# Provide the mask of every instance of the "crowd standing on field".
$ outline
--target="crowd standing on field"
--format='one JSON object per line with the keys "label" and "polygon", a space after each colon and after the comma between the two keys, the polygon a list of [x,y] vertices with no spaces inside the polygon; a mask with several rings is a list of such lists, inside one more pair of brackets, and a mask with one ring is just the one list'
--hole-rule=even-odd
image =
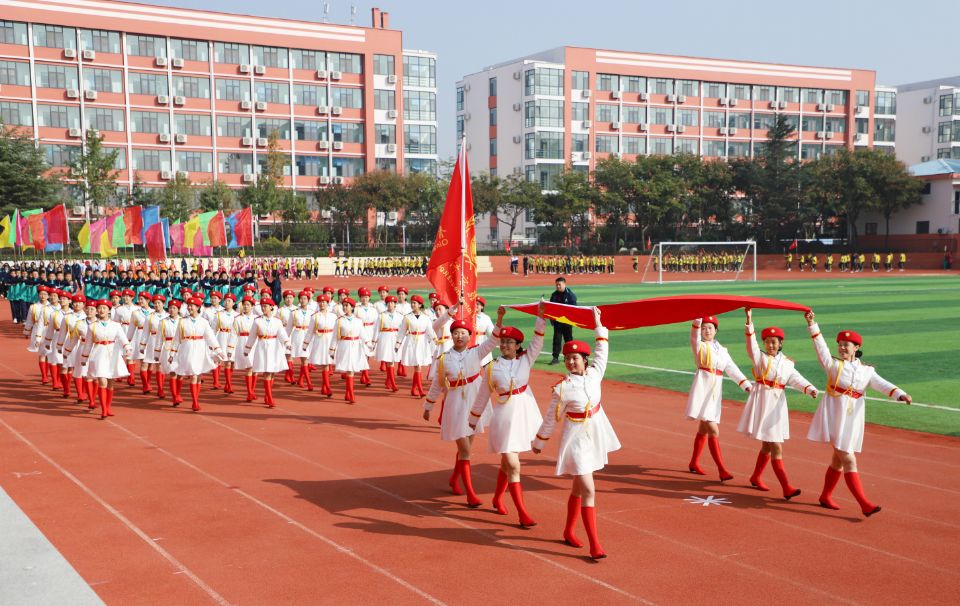
{"label": "crowd standing on field", "polygon": [[[815,253],[801,253],[795,255],[793,251],[788,251],[785,255],[785,271],[792,271],[795,260],[799,271],[817,272],[822,259],[824,271],[832,273],[836,256],[840,272],[860,273],[864,271],[867,263],[867,255],[861,252],[853,253],[841,253],[837,254],[830,252],[819,255]],[[905,271],[907,260],[907,256],[905,252],[896,253],[892,252],[883,253],[873,252],[870,257],[870,268],[872,272],[893,272],[895,267],[899,271]]]}
{"label": "crowd standing on field", "polygon": [[[702,249],[695,253],[682,253],[678,254],[668,253],[662,256],[663,272],[684,273],[702,273],[737,272],[742,269],[745,258],[744,252],[735,252],[723,250],[710,252]],[[653,269],[656,273],[661,270],[659,256],[653,256]]]}
{"label": "crowd standing on field", "polygon": [[515,255],[510,256],[510,270],[512,274],[526,276],[531,274],[615,274],[615,256],[561,255]]}

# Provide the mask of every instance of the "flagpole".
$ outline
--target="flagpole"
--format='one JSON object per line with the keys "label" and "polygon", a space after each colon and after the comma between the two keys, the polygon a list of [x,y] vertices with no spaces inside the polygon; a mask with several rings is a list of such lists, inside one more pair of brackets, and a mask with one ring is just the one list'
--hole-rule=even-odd
{"label": "flagpole", "polygon": [[[465,299],[464,286],[464,280],[466,249],[466,178],[466,139],[464,135],[461,141],[460,160],[459,165],[461,185],[461,212],[460,249],[461,253],[460,266],[460,297]],[[464,311],[462,306],[458,305],[460,320],[464,319]]]}

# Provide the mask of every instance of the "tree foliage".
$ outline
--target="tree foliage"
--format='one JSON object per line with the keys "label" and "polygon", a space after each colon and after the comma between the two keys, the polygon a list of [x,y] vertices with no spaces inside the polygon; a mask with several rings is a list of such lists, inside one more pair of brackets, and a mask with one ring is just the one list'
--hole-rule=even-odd
{"label": "tree foliage", "polygon": [[45,160],[43,151],[36,146],[30,133],[26,130],[7,128],[0,121],[0,212],[4,215],[11,213],[15,209],[22,209],[42,207],[49,208],[58,202],[57,198],[63,189],[58,175],[47,175],[49,168]]}
{"label": "tree foliage", "polygon": [[83,147],[68,164],[71,177],[76,180],[75,186],[81,199],[81,204],[90,209],[90,215],[95,216],[97,207],[106,207],[117,194],[117,177],[120,173],[115,167],[119,151],[115,149],[108,151],[102,144],[104,138],[93,129],[88,129],[85,134]]}

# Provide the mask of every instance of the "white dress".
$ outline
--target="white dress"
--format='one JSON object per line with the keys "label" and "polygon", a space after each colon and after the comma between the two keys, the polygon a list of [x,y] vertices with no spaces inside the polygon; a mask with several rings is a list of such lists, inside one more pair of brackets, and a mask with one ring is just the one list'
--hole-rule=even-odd
{"label": "white dress", "polygon": [[499,339],[488,339],[485,343],[459,352],[453,349],[444,353],[438,361],[437,376],[431,384],[424,405],[425,410],[431,410],[442,393],[444,398],[439,419],[441,430],[441,440],[452,441],[478,433],[482,433],[492,413],[490,407],[485,407],[474,429],[469,428],[470,411],[482,384],[486,381],[482,361],[499,343]]}
{"label": "white dress", "polygon": [[488,442],[490,452],[500,453],[529,451],[533,440],[543,420],[535,398],[528,384],[531,370],[543,346],[545,325],[545,319],[538,318],[535,325],[534,334],[529,347],[521,357],[510,360],[501,357],[487,366],[486,378],[480,386],[470,414],[475,419],[480,419],[486,406],[493,405]]}
{"label": "white dress", "polygon": [[51,312],[48,322],[45,326],[43,337],[42,350],[48,363],[55,365],[63,365],[63,360],[62,352],[57,346],[61,330],[65,323],[66,315],[63,309],[57,308]]}
{"label": "white dress", "polygon": [[23,334],[29,336],[27,350],[34,353],[40,353],[42,343],[42,339],[46,326],[47,321],[54,308],[48,303],[42,303],[38,302],[32,304],[28,312],[27,317],[24,323]]}
{"label": "white dress", "polygon": [[401,347],[400,351],[401,355],[400,362],[406,366],[429,366],[433,360],[433,356],[435,335],[432,328],[432,322],[425,314],[416,315],[410,314],[405,316],[398,331],[397,340]]}
{"label": "white dress", "polygon": [[162,340],[160,333],[160,323],[167,316],[166,312],[158,312],[154,311],[147,319],[142,331],[141,330],[140,348],[143,353],[143,362],[146,364],[156,364],[160,363],[159,352]]}
{"label": "white dress", "polygon": [[121,305],[113,307],[111,311],[111,319],[119,323],[126,332],[126,335],[129,341],[130,333],[131,316],[136,308],[133,304],[121,304]]}
{"label": "white dress", "polygon": [[722,385],[724,372],[737,383],[739,387],[745,390],[750,387],[750,383],[732,359],[727,349],[714,340],[709,342],[702,341],[700,327],[702,322],[698,319],[693,324],[690,337],[690,343],[697,369],[689,393],[686,412],[687,419],[719,423],[721,418]]}
{"label": "white dress", "polygon": [[84,378],[87,376],[88,366],[87,361],[82,357],[83,349],[83,342],[92,325],[94,324],[96,320],[90,320],[85,317],[75,325],[74,335],[69,335],[65,344],[65,350],[69,350],[68,355],[68,360],[69,364],[72,369],[74,377]]}
{"label": "white dress", "polygon": [[396,311],[400,313],[405,316],[413,313],[412,306],[408,300],[404,302],[398,302],[396,305]]}
{"label": "white dress", "polygon": [[369,369],[365,346],[363,342],[363,322],[354,316],[342,316],[337,320],[333,339],[330,346],[330,352],[337,372],[359,372]]}
{"label": "white dress", "polygon": [[[493,333],[495,326],[490,316],[482,312],[477,312],[475,327],[475,341],[477,345],[481,345],[488,339],[493,337]],[[492,361],[492,352],[483,359],[482,364],[485,365]]]}
{"label": "white dress", "polygon": [[63,363],[64,369],[72,372],[80,355],[80,349],[78,346],[82,339],[79,329],[80,323],[86,323],[86,313],[82,311],[69,314],[65,317],[65,321],[61,328],[58,338],[58,346],[63,355]]}
{"label": "white dress", "polygon": [[167,374],[176,373],[176,359],[171,360],[171,354],[174,350],[173,346],[181,317],[174,318],[168,315],[160,324],[160,332],[155,349],[155,355],[160,359],[160,369],[162,373]]}
{"label": "white dress", "polygon": [[308,334],[312,315],[310,311],[299,306],[296,310],[289,313],[285,327],[290,339],[290,346],[291,356],[295,358],[302,358],[306,357],[304,347]]}
{"label": "white dress", "polygon": [[131,312],[130,323],[127,336],[131,344],[132,353],[130,359],[139,360],[144,360],[144,353],[141,345],[142,339],[142,335],[149,319],[153,312],[150,308],[137,307]]}
{"label": "white dress", "polygon": [[608,358],[608,330],[604,327],[597,327],[595,349],[592,364],[586,368],[584,375],[569,375],[553,387],[551,401],[546,411],[546,416],[532,445],[542,450],[553,433],[558,423],[563,422],[555,474],[585,475],[601,469],[608,463],[608,453],[618,450],[622,447],[601,403],[601,385]]}
{"label": "white dress", "polygon": [[289,368],[286,356],[290,346],[289,338],[281,320],[275,317],[260,317],[253,322],[250,333],[246,341],[245,350],[250,359],[250,366],[254,373],[271,373],[284,372]]}
{"label": "white dress", "polygon": [[234,320],[234,324],[231,333],[231,340],[228,346],[228,360],[233,360],[235,370],[246,370],[251,368],[251,364],[250,357],[244,353],[244,348],[252,328],[253,322],[257,319],[252,311],[250,314],[239,313]]}
{"label": "white dress", "polygon": [[738,426],[738,431],[760,441],[781,443],[790,438],[787,399],[784,390],[788,384],[804,392],[815,387],[796,370],[794,361],[781,353],[771,356],[765,353],[758,344],[753,324],[746,324],[748,354],[752,360],[755,382],[743,410]]}
{"label": "white dress", "polygon": [[338,318],[335,314],[329,311],[322,312],[318,311],[311,316],[310,323],[305,342],[303,346],[305,355],[309,364],[317,366],[326,366],[332,363],[330,350],[334,332]]}
{"label": "white dress", "polygon": [[235,320],[239,313],[234,310],[219,309],[221,310],[211,314],[208,320],[210,324],[224,357],[224,361],[229,362],[234,362],[235,354],[235,350],[230,346],[235,344],[235,340],[233,330]]}
{"label": "white dress", "polygon": [[[207,320],[198,314],[198,316],[181,318],[176,332],[174,336],[173,347],[175,359],[174,364],[179,376],[197,376],[210,372],[217,366],[220,348],[215,335]],[[211,350],[218,351],[218,356],[212,355]]]}
{"label": "white dress", "polygon": [[124,360],[129,350],[129,342],[126,335],[126,328],[119,323],[111,320],[103,321],[98,320],[91,324],[83,342],[81,356],[87,358],[87,377],[93,379],[105,378],[110,380],[130,376]]}
{"label": "white dress", "polygon": [[374,335],[377,322],[380,315],[375,306],[358,304],[354,313],[355,316],[363,322],[363,341],[367,356],[373,356],[375,352]]}
{"label": "white dress", "polygon": [[380,316],[376,323],[374,335],[374,352],[375,358],[379,361],[389,363],[395,363],[400,361],[400,354],[396,349],[397,339],[400,327],[404,320],[404,316],[395,311],[393,312],[385,311]]}
{"label": "white dress", "polygon": [[862,446],[865,417],[865,392],[868,387],[896,400],[906,393],[878,375],[874,367],[864,364],[858,358],[851,362],[846,362],[831,357],[830,351],[821,334],[818,326],[815,322],[810,328],[818,358],[827,375],[827,388],[818,406],[806,437],[813,441],[831,443],[835,449],[850,453],[860,453]]}
{"label": "white dress", "polygon": [[453,344],[450,329],[453,319],[450,315],[450,309],[448,309],[441,314],[435,317],[432,324],[433,331],[436,337],[433,354],[433,358],[427,375],[427,379],[432,381],[436,376],[437,362],[439,356],[452,348]]}

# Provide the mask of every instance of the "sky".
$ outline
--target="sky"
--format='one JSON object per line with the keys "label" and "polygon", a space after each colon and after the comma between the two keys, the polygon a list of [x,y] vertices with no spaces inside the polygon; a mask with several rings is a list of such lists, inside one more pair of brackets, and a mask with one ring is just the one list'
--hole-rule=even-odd
{"label": "sky", "polygon": [[[479,2],[408,0],[329,0],[329,23],[351,24],[351,6],[357,9],[355,25],[370,27],[370,9],[375,6],[390,13],[390,28],[402,30],[404,48],[429,50],[438,53],[438,143],[441,159],[455,155],[455,82],[465,75],[506,60],[564,45],[726,59],[749,60],[827,67],[875,69],[878,84],[895,85],[960,74],[953,41],[956,17],[949,11],[950,2],[927,0],[807,0],[802,3],[785,3],[774,0],[737,0],[723,4],[714,0],[651,1],[575,0],[486,0]],[[280,0],[272,3],[256,0],[139,0],[152,4],[313,21],[322,21],[324,0]]]}

